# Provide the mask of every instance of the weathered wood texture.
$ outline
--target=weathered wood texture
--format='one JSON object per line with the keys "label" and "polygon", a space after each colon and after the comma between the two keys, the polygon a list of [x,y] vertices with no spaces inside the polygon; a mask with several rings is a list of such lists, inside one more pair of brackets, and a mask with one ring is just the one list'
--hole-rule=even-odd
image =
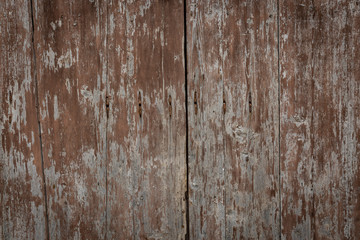
{"label": "weathered wood texture", "polygon": [[280,62],[281,74],[281,153],[282,233],[283,239],[360,239],[360,177],[359,173],[360,145],[360,77],[359,52],[360,6],[359,1],[290,1],[280,0]]}
{"label": "weathered wood texture", "polygon": [[[1,169],[1,238],[65,239],[184,239],[186,232],[186,136],[184,47],[184,3],[180,1],[135,2],[131,1],[62,1],[58,0],[40,1],[33,0],[26,4],[16,4],[8,0],[0,6],[3,11],[1,26],[2,38],[1,62],[2,66],[1,125],[2,136]],[[35,105],[38,96],[39,115]],[[44,178],[47,188],[43,190]],[[44,165],[42,169],[42,151]]]}
{"label": "weathered wood texture", "polygon": [[0,112],[0,127],[1,135],[0,166],[0,239],[45,239],[46,235],[45,201],[44,197],[39,132],[36,103],[36,83],[34,75],[34,62],[32,46],[32,29],[30,4],[26,1],[1,1],[0,6],[0,67],[0,80],[1,90],[0,101],[1,105]]}
{"label": "weathered wood texture", "polygon": [[100,239],[105,237],[106,207],[106,114],[105,109],[106,87],[106,47],[105,43],[106,31],[106,6],[100,1],[76,1],[51,0],[47,1],[33,1],[36,65],[40,111],[40,119],[43,148],[44,169],[46,180],[49,223],[49,234],[51,239],[73,239],[77,238],[86,239],[93,238]]}
{"label": "weathered wood texture", "polygon": [[[168,1],[37,0],[21,1],[6,0],[0,2],[0,83],[1,87],[0,104],[0,239],[185,239],[188,232],[191,239],[360,239],[360,77],[359,52],[360,2],[347,0],[259,1],[172,0]],[[186,190],[190,199],[186,203]]]}
{"label": "weathered wood texture", "polygon": [[277,1],[187,1],[187,10],[188,99],[189,113],[189,185],[190,239],[237,239],[241,238],[262,239],[273,239],[279,237],[279,152],[279,130],[277,35]]}
{"label": "weathered wood texture", "polygon": [[130,1],[120,2],[114,1],[109,3],[108,41],[109,61],[108,70],[109,74],[108,91],[109,101],[108,148],[108,235],[112,238],[116,238],[120,235],[129,240],[132,236],[136,239],[185,239],[186,227],[186,203],[185,199],[186,183],[186,136],[184,48],[184,38],[183,1]]}

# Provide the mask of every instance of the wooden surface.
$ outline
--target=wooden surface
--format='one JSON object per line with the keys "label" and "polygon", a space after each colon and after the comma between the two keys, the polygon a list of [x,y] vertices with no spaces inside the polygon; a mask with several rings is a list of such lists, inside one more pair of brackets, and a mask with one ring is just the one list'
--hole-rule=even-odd
{"label": "wooden surface", "polygon": [[106,89],[106,47],[105,43],[106,29],[106,7],[98,2],[54,0],[50,1],[33,1],[36,66],[38,81],[38,93],[40,109],[40,119],[43,148],[44,170],[46,179],[49,225],[49,235],[51,239],[72,239],[79,238],[84,239],[93,238],[100,239],[105,237],[106,209],[106,121],[105,101]]}
{"label": "wooden surface", "polygon": [[186,182],[186,166],[185,89],[184,52],[183,46],[184,34],[183,5],[182,1],[169,1],[149,2],[133,1],[121,2],[113,1],[109,6],[108,38],[109,60],[108,70],[109,74],[108,91],[109,102],[108,147],[108,237],[112,239],[118,238],[119,234],[125,239],[155,239],[184,239],[186,231],[186,204],[185,200]]}
{"label": "wooden surface", "polygon": [[46,239],[46,212],[41,157],[39,130],[36,99],[36,81],[34,67],[34,52],[32,46],[32,26],[30,5],[25,1],[21,2],[7,1],[0,3],[0,30],[1,34],[0,41],[1,48],[0,53],[0,82],[1,90],[0,99],[1,103],[0,114],[0,129],[1,133],[0,164],[0,239]]}
{"label": "wooden surface", "polygon": [[[2,118],[1,207],[1,238],[70,239],[129,239],[184,239],[186,232],[186,154],[184,43],[183,2],[159,2],[153,3],[86,1],[52,1],[35,1],[23,6],[12,4],[1,6],[6,14],[2,19],[2,78]],[[38,113],[35,105],[37,97],[40,105]],[[46,190],[42,188],[45,175]],[[41,125],[41,138],[38,134]],[[41,168],[42,157],[44,164]]]}
{"label": "wooden surface", "polygon": [[278,90],[276,1],[264,1],[260,2],[236,1],[223,2],[213,1],[188,1],[187,17],[188,85],[189,127],[189,185],[190,239],[237,239],[241,238],[264,239],[278,238],[279,232],[279,204],[278,185],[279,181],[278,128]]}
{"label": "wooden surface", "polygon": [[288,239],[360,239],[360,217],[360,179],[359,174],[360,144],[360,86],[359,43],[360,3],[356,1],[305,1],[298,3],[291,1],[280,1],[280,36],[281,118],[281,155],[282,237]]}
{"label": "wooden surface", "polygon": [[8,0],[0,2],[0,87],[0,135],[0,239],[359,239],[360,220],[360,119],[360,86],[359,47],[360,2],[347,0],[286,1],[282,0],[256,1],[173,0],[169,1],[34,0],[21,2]]}

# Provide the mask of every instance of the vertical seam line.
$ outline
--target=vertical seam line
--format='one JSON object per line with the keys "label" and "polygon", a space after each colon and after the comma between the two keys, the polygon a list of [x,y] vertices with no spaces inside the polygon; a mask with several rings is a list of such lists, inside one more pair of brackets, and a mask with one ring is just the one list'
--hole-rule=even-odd
{"label": "vertical seam line", "polygon": [[188,0],[184,0],[184,60],[185,82],[185,115],[186,119],[185,123],[186,131],[185,136],[186,134],[186,145],[185,149],[186,153],[185,152],[186,158],[186,191],[185,195],[186,205],[186,230],[185,239],[188,240],[190,239],[190,231],[189,226],[190,228],[189,203],[189,140],[188,107],[188,78],[187,73],[188,75],[187,62],[187,13],[186,15],[187,10],[187,6],[186,1]]}
{"label": "vertical seam line", "polygon": [[279,157],[278,161],[279,166],[278,170],[279,178],[278,182],[279,192],[279,239],[281,240],[282,226],[282,208],[281,187],[281,135],[280,131],[281,123],[281,109],[280,105],[281,103],[280,96],[281,98],[280,69],[280,0],[277,0],[277,51],[278,59],[277,63],[278,67],[278,119],[278,146],[278,151]]}

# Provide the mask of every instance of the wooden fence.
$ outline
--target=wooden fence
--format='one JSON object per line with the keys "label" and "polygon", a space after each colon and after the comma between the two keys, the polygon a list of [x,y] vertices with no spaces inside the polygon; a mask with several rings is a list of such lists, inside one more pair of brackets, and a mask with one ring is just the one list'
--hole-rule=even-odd
{"label": "wooden fence", "polygon": [[122,0],[31,0],[25,1],[3,0],[0,4],[0,78],[1,82],[0,109],[0,239],[7,239],[314,239],[360,239],[360,2],[353,0],[203,0],[148,0],[144,1]]}

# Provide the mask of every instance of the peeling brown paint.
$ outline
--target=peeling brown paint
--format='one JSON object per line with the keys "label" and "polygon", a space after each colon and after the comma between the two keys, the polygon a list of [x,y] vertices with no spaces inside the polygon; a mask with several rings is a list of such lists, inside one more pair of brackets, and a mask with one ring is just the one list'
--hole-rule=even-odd
{"label": "peeling brown paint", "polygon": [[1,80],[0,111],[0,239],[359,239],[360,208],[359,193],[360,92],[359,43],[360,4],[356,1],[343,0],[329,1],[244,1],[141,1],[59,0],[19,2],[5,0],[0,5],[0,76]]}
{"label": "peeling brown paint", "polygon": [[186,231],[186,218],[184,193],[186,189],[185,134],[185,97],[184,86],[185,82],[183,57],[184,51],[182,44],[184,34],[183,17],[183,1],[127,1],[123,2],[114,2],[109,6],[110,26],[114,25],[108,37],[108,44],[114,49],[119,49],[117,54],[109,54],[109,88],[113,97],[113,105],[109,120],[108,133],[109,170],[108,183],[109,202],[108,206],[108,238],[117,238],[120,234],[125,239],[184,239]]}
{"label": "peeling brown paint", "polygon": [[47,192],[47,200],[49,219],[49,234],[51,239],[70,239],[105,238],[106,206],[106,124],[107,120],[106,67],[106,5],[99,1],[94,4],[89,1],[34,1],[34,22],[35,30],[34,37],[36,52],[37,71],[42,144]]}
{"label": "peeling brown paint", "polygon": [[32,44],[31,7],[28,1],[18,2],[6,1],[0,4],[0,44],[1,48],[0,53],[0,83],[1,87],[0,102],[0,130],[1,134],[0,151],[0,239],[46,239],[46,211],[44,193],[44,187],[42,179],[42,170],[38,118],[36,112],[36,85]]}
{"label": "peeling brown paint", "polygon": [[194,92],[202,103],[197,112],[197,104],[189,105],[189,143],[190,239],[274,239],[279,236],[278,155],[278,114],[277,53],[276,48],[277,26],[276,19],[268,19],[268,15],[276,15],[276,1],[230,1],[226,2],[208,1],[187,1],[188,16],[187,25],[188,43],[188,75],[194,76],[188,84],[188,92]]}
{"label": "peeling brown paint", "polygon": [[359,57],[359,30],[360,8],[354,1],[338,0],[340,1],[304,1],[300,2],[280,1],[280,36],[281,124],[282,220],[282,237],[288,239],[358,239],[360,226],[358,220],[360,212],[359,203],[359,162],[360,156],[358,111],[360,102],[359,87],[359,66],[356,62]]}

